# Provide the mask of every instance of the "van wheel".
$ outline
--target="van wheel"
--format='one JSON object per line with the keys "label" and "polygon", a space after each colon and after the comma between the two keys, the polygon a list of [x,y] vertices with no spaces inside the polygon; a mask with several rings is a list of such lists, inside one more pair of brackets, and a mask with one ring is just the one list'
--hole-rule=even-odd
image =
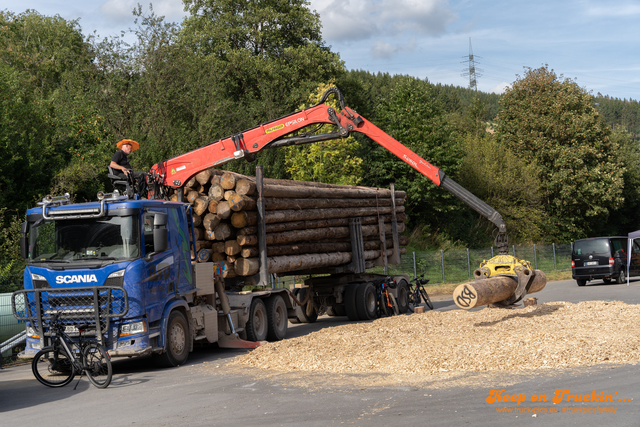
{"label": "van wheel", "polygon": [[610,278],[603,278],[603,282],[606,284],[610,284],[612,281],[612,279]]}
{"label": "van wheel", "polygon": [[584,279],[576,279],[577,285],[580,286],[585,286],[587,281]]}
{"label": "van wheel", "polygon": [[616,283],[621,284],[626,283],[626,273],[624,269],[621,269],[617,278]]}

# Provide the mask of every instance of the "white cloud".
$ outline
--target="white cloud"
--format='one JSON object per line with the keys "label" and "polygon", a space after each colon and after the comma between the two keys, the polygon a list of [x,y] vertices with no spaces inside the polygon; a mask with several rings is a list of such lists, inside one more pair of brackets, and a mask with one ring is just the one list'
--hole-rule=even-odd
{"label": "white cloud", "polygon": [[506,89],[510,88],[511,86],[509,83],[503,82],[501,83],[489,90],[489,93],[502,94],[506,91]]}
{"label": "white cloud", "polygon": [[403,33],[434,35],[442,35],[446,30],[447,25],[455,21],[456,16],[449,7],[448,0],[312,0],[311,9],[316,10],[322,16],[323,36],[326,40],[346,42],[399,35]]}
{"label": "white cloud", "polygon": [[371,54],[373,58],[378,59],[388,59],[399,53],[410,52],[415,50],[416,44],[416,40],[414,36],[409,42],[405,43],[401,43],[395,44],[386,42],[382,40],[376,40],[371,46]]}
{"label": "white cloud", "polygon": [[608,3],[607,6],[591,6],[586,9],[586,15],[599,18],[608,17],[629,17],[635,15],[640,15],[640,5],[632,3],[620,4],[616,4]]}

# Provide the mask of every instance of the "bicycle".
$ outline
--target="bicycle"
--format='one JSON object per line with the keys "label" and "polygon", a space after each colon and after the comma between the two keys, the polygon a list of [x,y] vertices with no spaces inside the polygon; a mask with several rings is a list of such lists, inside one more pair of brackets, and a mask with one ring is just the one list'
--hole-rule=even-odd
{"label": "bicycle", "polygon": [[49,329],[53,340],[53,344],[42,349],[37,353],[32,362],[32,371],[37,380],[44,385],[55,388],[64,386],[70,383],[77,374],[86,374],[90,382],[98,388],[105,388],[110,384],[112,377],[112,367],[109,355],[106,351],[95,339],[83,340],[82,333],[91,325],[87,324],[79,324],[75,326],[79,332],[79,337],[76,343],[65,331],[65,325],[59,318],[59,312],[50,321]]}
{"label": "bicycle", "polygon": [[409,311],[414,312],[415,307],[419,306],[423,300],[429,309],[433,310],[433,305],[423,285],[426,285],[429,281],[429,279],[424,279],[424,273],[419,277],[414,277],[415,284],[409,287],[408,297]]}
{"label": "bicycle", "polygon": [[387,317],[399,314],[398,306],[395,298],[392,293],[389,292],[389,288],[395,288],[396,284],[390,276],[384,281],[377,286],[377,317]]}

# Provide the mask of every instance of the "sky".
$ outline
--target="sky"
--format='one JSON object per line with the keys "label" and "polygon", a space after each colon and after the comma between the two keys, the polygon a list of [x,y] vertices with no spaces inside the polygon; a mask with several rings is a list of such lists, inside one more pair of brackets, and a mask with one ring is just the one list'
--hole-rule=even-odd
{"label": "sky", "polygon": [[[317,11],[321,17],[323,38],[332,51],[338,53],[348,69],[409,75],[437,83],[469,87],[469,57],[472,49],[478,91],[500,93],[525,73],[526,68],[538,68],[546,64],[559,76],[569,78],[594,95],[599,93],[617,98],[640,100],[640,0],[507,0],[309,0],[311,9]],[[147,9],[150,1],[131,0],[0,0],[0,9],[19,13],[31,8],[44,15],[59,15],[66,19],[77,19],[84,34],[96,33],[100,36],[113,36],[134,26],[132,10],[139,2]],[[180,22],[186,15],[181,0],[151,0],[156,15],[163,15],[167,21]]]}

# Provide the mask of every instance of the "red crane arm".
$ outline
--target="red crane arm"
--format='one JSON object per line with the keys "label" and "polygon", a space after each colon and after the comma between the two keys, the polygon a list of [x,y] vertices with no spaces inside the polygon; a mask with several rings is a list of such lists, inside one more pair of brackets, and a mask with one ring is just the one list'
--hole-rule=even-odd
{"label": "red crane arm", "polygon": [[[223,164],[235,159],[246,158],[251,161],[251,155],[264,149],[346,137],[350,131],[363,133],[430,179],[438,186],[441,182],[441,171],[371,123],[348,108],[344,108],[340,113],[336,114],[333,108],[323,103],[258,126],[236,135],[228,137],[155,165],[151,168],[151,174],[156,177],[157,184],[172,187],[180,187],[198,172]],[[346,131],[322,135],[283,139],[287,135],[314,124],[333,124]]]}
{"label": "red crane arm", "polygon": [[[345,105],[339,89],[333,88],[325,92],[319,104],[212,143],[153,166],[150,172],[153,182],[161,186],[179,188],[200,171],[226,163],[232,160],[244,158],[249,161],[253,161],[256,153],[266,148],[275,148],[347,137],[350,132],[358,132],[367,136],[388,150],[439,186],[443,187],[495,224],[499,228],[495,243],[502,251],[507,249],[506,225],[498,212],[451,179],[445,176],[444,172],[425,160],[370,122]],[[337,132],[318,135],[308,134],[288,136],[310,125],[331,124],[338,128]],[[334,108],[323,103],[332,94],[338,95],[342,111],[338,114]],[[150,190],[150,197],[154,197],[154,192]]]}

